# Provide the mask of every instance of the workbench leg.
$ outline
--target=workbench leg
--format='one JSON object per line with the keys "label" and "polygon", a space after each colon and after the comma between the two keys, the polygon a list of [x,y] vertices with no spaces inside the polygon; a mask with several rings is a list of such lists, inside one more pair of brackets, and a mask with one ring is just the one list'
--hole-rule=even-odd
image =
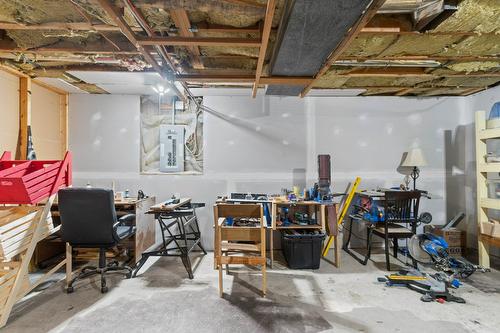
{"label": "workbench leg", "polygon": [[490,244],[480,239],[478,241],[478,245],[479,263],[482,267],[489,268],[490,268],[490,259],[489,255],[490,249]]}
{"label": "workbench leg", "polygon": [[272,229],[270,229],[270,266],[271,270],[273,268],[274,256],[274,241],[273,243],[274,230]]}
{"label": "workbench leg", "polygon": [[261,271],[262,269],[262,287],[263,297],[267,296],[266,295],[267,278],[266,273],[266,265],[265,262],[262,266]]}
{"label": "workbench leg", "polygon": [[338,268],[340,268],[340,263],[341,259],[340,257],[341,253],[340,249],[341,250],[338,231],[337,233],[338,234],[334,236],[335,257],[335,266]]}
{"label": "workbench leg", "polygon": [[222,263],[219,262],[218,266],[219,276],[219,296],[222,297],[223,297],[223,278],[222,267]]}
{"label": "workbench leg", "polygon": [[72,248],[70,244],[68,243],[66,243],[66,286],[67,288],[69,284],[72,279]]}

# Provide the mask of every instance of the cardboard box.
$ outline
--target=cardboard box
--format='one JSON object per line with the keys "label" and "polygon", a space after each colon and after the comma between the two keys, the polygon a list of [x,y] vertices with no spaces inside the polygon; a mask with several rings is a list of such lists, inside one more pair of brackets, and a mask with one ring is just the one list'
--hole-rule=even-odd
{"label": "cardboard box", "polygon": [[451,256],[455,257],[459,257],[464,256],[465,252],[466,242],[466,235],[465,231],[460,230],[456,228],[449,228],[446,230],[442,230],[439,226],[425,225],[424,228],[424,232],[430,232],[438,236],[443,237],[449,246],[448,251]]}

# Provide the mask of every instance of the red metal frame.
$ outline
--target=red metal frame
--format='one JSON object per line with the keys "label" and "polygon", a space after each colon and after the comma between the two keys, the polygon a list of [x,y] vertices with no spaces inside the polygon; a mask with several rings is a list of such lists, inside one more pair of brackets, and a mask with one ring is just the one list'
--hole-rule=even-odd
{"label": "red metal frame", "polygon": [[35,204],[47,198],[51,195],[56,193],[60,188],[70,186],[72,182],[72,158],[70,152],[66,152],[64,159],[61,161],[57,160],[45,161],[11,160],[11,152],[4,152],[0,160],[0,204]]}

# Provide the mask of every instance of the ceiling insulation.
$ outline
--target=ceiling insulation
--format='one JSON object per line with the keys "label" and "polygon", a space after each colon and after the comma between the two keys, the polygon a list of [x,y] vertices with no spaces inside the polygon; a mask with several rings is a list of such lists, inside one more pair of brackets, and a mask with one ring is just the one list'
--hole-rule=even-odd
{"label": "ceiling insulation", "polygon": [[[313,84],[318,88],[369,88],[363,95],[381,95],[402,94],[410,96],[460,95],[499,83],[500,61],[500,0],[457,0],[458,8],[450,16],[433,24],[434,29],[417,31],[416,12],[430,4],[439,7],[440,0],[388,0],[366,26],[373,30],[360,33],[342,53],[339,61]],[[96,0],[0,0],[0,40],[0,62],[17,68],[34,77],[59,78],[92,93],[107,93],[100,88],[67,74],[66,70],[129,71],[152,71],[151,66],[122,33]],[[157,36],[182,36],[171,15],[172,9],[185,10],[188,20],[186,29],[191,28],[190,36],[245,39],[258,39],[266,11],[267,0],[130,0]],[[244,82],[226,82],[203,80],[202,86],[251,86],[248,77],[255,75],[260,47],[244,47],[236,45],[212,46],[165,46],[165,51],[182,73],[197,75],[241,75],[246,77]],[[292,1],[278,0],[272,23],[269,45],[264,60],[262,76],[269,76],[270,58],[277,44],[277,32],[287,3]],[[138,38],[147,36],[122,0],[109,0],[119,11],[123,11],[125,23],[131,27]],[[307,45],[311,52],[320,49],[305,32],[292,40],[289,59],[297,59],[299,43]],[[323,23],[313,36],[334,36]],[[394,69],[414,71],[415,75],[384,75]],[[366,70],[374,75],[348,76],[349,72]],[[153,47],[145,47],[156,60],[164,62]],[[194,67],[193,49],[203,67]],[[314,71],[299,75],[310,77],[316,75]],[[345,5],[353,6],[353,1],[345,1]],[[298,90],[302,86],[287,85]],[[329,54],[332,50],[331,46],[324,53]],[[305,69],[301,64],[295,68]]]}
{"label": "ceiling insulation", "polygon": [[439,25],[434,31],[471,31],[483,33],[498,32],[500,29],[500,5],[499,0],[463,0],[460,3],[456,12],[444,22]]}

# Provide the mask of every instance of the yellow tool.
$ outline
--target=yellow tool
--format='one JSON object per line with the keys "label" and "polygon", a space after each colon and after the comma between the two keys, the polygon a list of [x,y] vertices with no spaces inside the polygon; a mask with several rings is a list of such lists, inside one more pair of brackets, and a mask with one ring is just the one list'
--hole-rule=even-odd
{"label": "yellow tool", "polygon": [[[337,221],[338,225],[340,226],[343,221],[343,220],[347,213],[348,213],[351,202],[354,197],[355,194],[358,186],[361,181],[361,177],[357,177],[355,180],[347,197],[342,208],[341,213]],[[331,235],[328,239],[326,245],[323,250],[322,256],[325,257],[327,256],[330,248],[335,236]]]}
{"label": "yellow tool", "polygon": [[412,280],[417,281],[426,280],[428,279],[424,276],[420,276],[404,275],[397,275],[393,274],[386,277],[391,280]]}

